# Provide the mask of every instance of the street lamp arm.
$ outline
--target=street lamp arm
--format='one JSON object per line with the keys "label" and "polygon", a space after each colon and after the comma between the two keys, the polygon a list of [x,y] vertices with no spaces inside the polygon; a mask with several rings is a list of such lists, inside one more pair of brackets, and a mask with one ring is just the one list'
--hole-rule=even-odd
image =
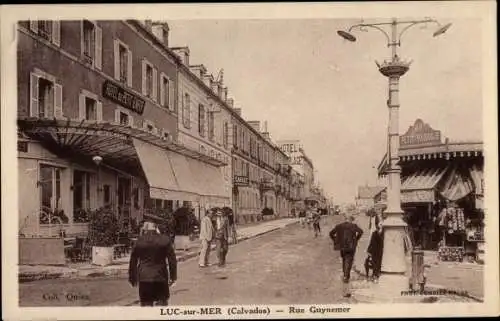
{"label": "street lamp arm", "polygon": [[407,22],[401,22],[404,23],[409,23],[407,26],[402,29],[398,36],[398,39],[397,41],[400,45],[401,43],[402,35],[410,28],[416,25],[421,24],[434,23],[438,25],[440,28],[441,24],[436,20],[432,19],[426,19],[426,20]]}
{"label": "street lamp arm", "polygon": [[[358,24],[354,25],[349,28],[349,32],[350,32],[354,29],[357,28],[362,31],[364,31],[363,28],[368,27],[374,28],[375,29],[383,33],[385,36],[387,40],[388,46],[391,42],[391,40],[389,34],[383,29],[374,24]],[[383,25],[385,25],[384,23]]]}

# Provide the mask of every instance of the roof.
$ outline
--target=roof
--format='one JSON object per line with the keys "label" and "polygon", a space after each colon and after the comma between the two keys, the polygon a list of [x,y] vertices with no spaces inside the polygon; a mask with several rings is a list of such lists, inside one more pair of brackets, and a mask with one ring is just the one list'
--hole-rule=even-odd
{"label": "roof", "polygon": [[359,186],[358,189],[358,198],[361,199],[370,199],[372,198],[385,188],[384,186]]}

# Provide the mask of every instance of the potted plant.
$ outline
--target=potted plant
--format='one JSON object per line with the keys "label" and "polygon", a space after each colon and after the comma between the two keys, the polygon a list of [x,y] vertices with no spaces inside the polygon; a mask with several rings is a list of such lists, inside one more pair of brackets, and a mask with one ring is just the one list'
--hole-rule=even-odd
{"label": "potted plant", "polygon": [[113,260],[114,248],[115,242],[116,244],[117,233],[119,229],[117,220],[112,210],[105,207],[106,208],[101,208],[91,212],[89,219],[89,236],[88,234],[89,245],[92,246],[92,264],[103,266],[111,264]]}

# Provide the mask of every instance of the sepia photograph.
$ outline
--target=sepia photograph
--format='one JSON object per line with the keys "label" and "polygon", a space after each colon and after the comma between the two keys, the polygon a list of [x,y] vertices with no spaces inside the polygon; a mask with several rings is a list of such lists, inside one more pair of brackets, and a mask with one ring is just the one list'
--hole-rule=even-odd
{"label": "sepia photograph", "polygon": [[417,3],[307,3],[134,5],[86,5],[0,6],[2,21],[2,260],[12,270],[3,273],[4,318],[103,319],[102,306],[115,317],[134,319],[157,318],[190,319],[319,318],[499,315],[497,98],[496,77],[496,4],[488,0]]}

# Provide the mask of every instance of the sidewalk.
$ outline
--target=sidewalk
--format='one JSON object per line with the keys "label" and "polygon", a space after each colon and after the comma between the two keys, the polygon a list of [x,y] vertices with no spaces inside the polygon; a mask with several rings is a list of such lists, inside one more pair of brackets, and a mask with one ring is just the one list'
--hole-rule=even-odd
{"label": "sidewalk", "polygon": [[[45,279],[68,278],[94,277],[101,276],[124,275],[128,274],[129,254],[120,258],[115,259],[112,265],[102,267],[93,265],[87,262],[79,263],[72,263],[65,266],[19,265],[19,282],[25,282]],[[256,225],[237,227],[237,236],[238,242],[242,241],[283,228],[287,226],[298,222],[298,218],[283,218],[270,221],[266,221]],[[199,241],[192,242],[187,251],[180,250],[176,250],[178,263],[194,257],[198,256],[199,248]]]}
{"label": "sidewalk", "polygon": [[[438,261],[436,252],[430,251],[424,251],[424,264],[429,266],[426,273],[427,279],[425,290],[429,291],[442,289],[458,291],[464,291],[468,294],[464,297],[476,301],[483,301],[484,293],[484,266],[480,264],[470,263],[446,262]],[[363,230],[364,232],[359,242],[353,264],[353,271],[358,275],[357,279],[364,277],[364,261],[366,257],[366,251],[369,242],[370,232],[368,228],[369,224],[369,218],[363,214],[357,217],[356,222]],[[354,296],[357,295],[367,302],[371,302],[382,299],[381,296],[385,292],[390,292],[394,289],[382,289],[382,285],[355,280],[352,285]],[[411,272],[411,258],[407,255],[407,272],[405,276],[407,281]],[[405,301],[425,300],[425,295],[422,296],[410,297]],[[401,287],[401,290],[407,290],[408,284],[406,281],[403,285],[392,285]],[[401,298],[391,298],[395,301]]]}

